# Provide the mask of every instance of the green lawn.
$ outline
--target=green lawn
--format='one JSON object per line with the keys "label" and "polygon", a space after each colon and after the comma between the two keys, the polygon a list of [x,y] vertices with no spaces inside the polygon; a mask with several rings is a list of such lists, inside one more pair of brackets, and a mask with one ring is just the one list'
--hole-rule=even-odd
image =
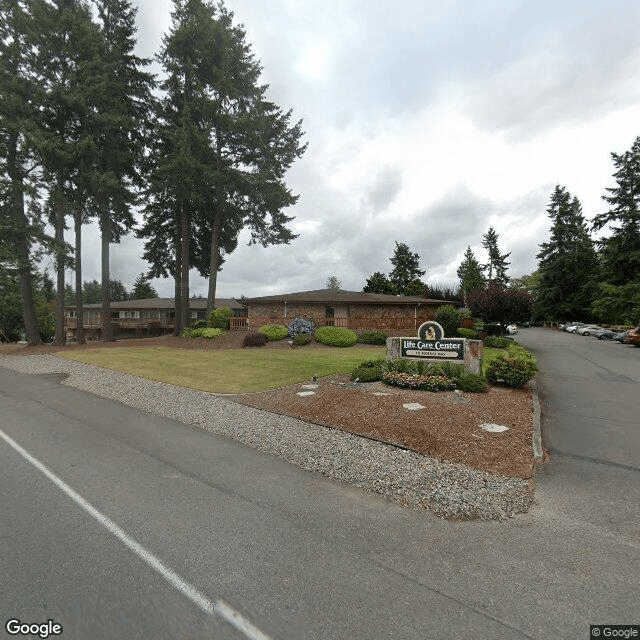
{"label": "green lawn", "polygon": [[350,373],[361,361],[385,357],[386,347],[373,347],[369,349],[306,349],[302,348],[291,350],[225,350],[204,352],[188,350],[179,350],[160,347],[146,348],[95,349],[64,354],[64,357],[105,368],[176,385],[217,393],[237,393],[262,391],[308,381],[314,375],[319,377],[333,374]]}

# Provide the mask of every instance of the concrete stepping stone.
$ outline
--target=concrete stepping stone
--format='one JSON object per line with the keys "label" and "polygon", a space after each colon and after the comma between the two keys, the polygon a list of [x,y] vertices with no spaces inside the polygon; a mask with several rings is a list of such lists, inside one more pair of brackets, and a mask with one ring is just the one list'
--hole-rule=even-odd
{"label": "concrete stepping stone", "polygon": [[315,392],[313,391],[306,391],[302,392],[297,392],[297,395],[304,397],[306,396],[315,395]]}
{"label": "concrete stepping stone", "polygon": [[320,386],[316,384],[306,384],[301,386],[302,389],[311,390],[317,389]]}
{"label": "concrete stepping stone", "polygon": [[484,423],[480,425],[482,429],[488,432],[496,433],[500,433],[509,430],[509,428],[505,426],[491,423]]}
{"label": "concrete stepping stone", "polygon": [[392,395],[391,393],[379,392],[373,392],[372,395],[377,396],[388,396]]}
{"label": "concrete stepping stone", "polygon": [[412,411],[420,410],[425,408],[424,406],[418,403],[406,403],[402,405],[405,408]]}

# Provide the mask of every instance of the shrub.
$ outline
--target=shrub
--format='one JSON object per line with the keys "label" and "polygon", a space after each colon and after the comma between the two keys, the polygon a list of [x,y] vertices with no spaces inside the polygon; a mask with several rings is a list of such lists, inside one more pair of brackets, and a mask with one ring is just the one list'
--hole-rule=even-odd
{"label": "shrub", "polygon": [[246,334],[243,340],[242,346],[243,348],[250,347],[261,347],[267,344],[269,340],[268,340],[267,336],[262,333],[258,332],[251,332]]}
{"label": "shrub", "polygon": [[310,334],[304,333],[296,334],[293,340],[294,345],[299,346],[303,346],[311,342],[312,338]]}
{"label": "shrub", "polygon": [[281,340],[288,337],[288,330],[285,326],[277,324],[272,324],[268,325],[265,325],[259,328],[259,332],[264,334],[270,341],[274,341]]}
{"label": "shrub", "polygon": [[217,328],[225,330],[229,330],[230,319],[233,315],[233,311],[231,309],[223,307],[223,308],[214,309],[211,313],[208,320],[208,326],[213,328]]}
{"label": "shrub", "polygon": [[457,335],[463,338],[476,340],[479,339],[478,333],[472,329],[466,328],[457,328]]}
{"label": "shrub", "polygon": [[537,373],[538,369],[535,357],[519,345],[512,345],[508,350],[507,354],[498,357],[490,362],[487,371],[487,379],[492,382],[503,382],[505,385],[516,388],[521,388]]}
{"label": "shrub", "polygon": [[493,337],[489,336],[484,339],[484,345],[491,348],[507,348],[508,346],[513,344],[513,341],[507,338],[501,337]]}
{"label": "shrub", "polygon": [[366,361],[361,362],[352,372],[351,377],[352,381],[357,379],[361,382],[374,382],[382,379],[382,366],[386,359],[381,358],[381,359]]}
{"label": "shrub", "polygon": [[294,337],[301,334],[309,334],[313,333],[314,327],[313,323],[309,320],[302,318],[295,318],[290,324],[288,328],[288,333],[289,337]]}
{"label": "shrub", "polygon": [[358,339],[360,343],[376,345],[386,345],[386,341],[388,337],[387,333],[380,331],[366,331],[359,335]]}
{"label": "shrub", "polygon": [[435,315],[436,322],[438,322],[442,327],[446,337],[452,337],[456,335],[456,332],[460,324],[461,317],[461,313],[452,306],[450,305],[444,305],[438,309]]}
{"label": "shrub", "polygon": [[501,336],[503,332],[501,324],[493,323],[485,323],[481,330],[489,336]]}
{"label": "shrub", "polygon": [[205,328],[208,326],[206,320],[197,320],[197,321],[193,323],[192,327],[195,328]]}
{"label": "shrub", "polygon": [[315,333],[315,338],[317,341],[327,345],[339,347],[350,347],[357,343],[358,337],[354,331],[340,327],[327,326],[317,329]]}
{"label": "shrub", "polygon": [[457,379],[457,387],[461,390],[467,392],[481,393],[486,391],[487,382],[484,376],[480,374],[466,373],[468,374]]}
{"label": "shrub", "polygon": [[208,328],[187,328],[182,331],[182,336],[188,338],[194,338],[201,337],[209,339],[214,339],[218,337],[224,333],[221,329],[217,328]]}
{"label": "shrub", "polygon": [[407,388],[431,391],[436,391],[453,390],[456,386],[456,382],[444,375],[440,374],[421,375],[406,373],[383,373],[383,380],[385,383],[403,388]]}

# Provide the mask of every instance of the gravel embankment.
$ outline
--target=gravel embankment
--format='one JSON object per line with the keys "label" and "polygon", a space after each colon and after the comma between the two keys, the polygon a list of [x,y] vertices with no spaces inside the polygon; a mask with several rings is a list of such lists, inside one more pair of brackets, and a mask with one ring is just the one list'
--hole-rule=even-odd
{"label": "gravel embankment", "polygon": [[222,396],[157,382],[99,368],[50,355],[0,356],[0,366],[26,374],[67,373],[65,384],[159,415],[229,437],[261,451],[279,456],[302,468],[378,494],[411,508],[427,508],[441,517],[467,519],[503,519],[528,510],[533,502],[533,481],[504,477],[475,470],[460,464],[449,464],[418,454],[347,433],[241,405]]}

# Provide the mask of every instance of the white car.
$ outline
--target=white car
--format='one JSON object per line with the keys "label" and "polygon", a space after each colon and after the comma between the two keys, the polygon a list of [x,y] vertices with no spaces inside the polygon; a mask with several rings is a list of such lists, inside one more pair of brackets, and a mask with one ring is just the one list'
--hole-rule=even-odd
{"label": "white car", "polygon": [[586,325],[577,328],[575,333],[582,335],[588,336],[593,334],[602,328],[595,325]]}
{"label": "white car", "polygon": [[516,334],[518,333],[518,329],[517,325],[513,324],[511,324],[506,327],[506,332],[511,335]]}

